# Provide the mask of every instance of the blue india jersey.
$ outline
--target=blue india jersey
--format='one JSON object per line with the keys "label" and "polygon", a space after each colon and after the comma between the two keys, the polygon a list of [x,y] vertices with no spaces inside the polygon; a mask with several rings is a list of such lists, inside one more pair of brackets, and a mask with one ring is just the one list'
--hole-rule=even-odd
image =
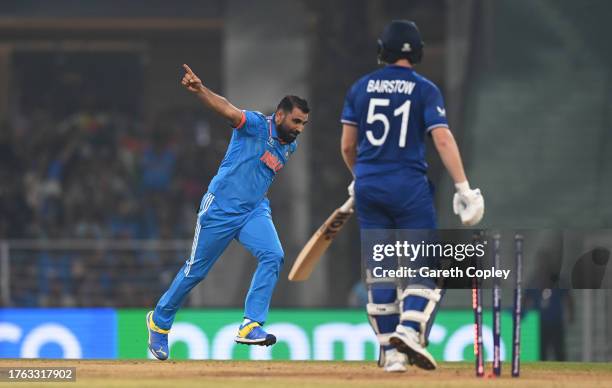
{"label": "blue india jersey", "polygon": [[425,136],[433,129],[439,127],[448,127],[444,102],[440,92],[436,85],[410,68],[394,65],[388,65],[363,77],[353,84],[346,96],[341,119],[341,123],[355,125],[358,129],[358,146],[357,159],[354,171],[356,178],[387,173],[404,171],[408,174],[416,173],[422,176],[426,173],[427,165],[425,159]]}
{"label": "blue india jersey", "polygon": [[252,210],[265,196],[276,175],[286,163],[297,146],[297,142],[282,144],[277,135],[274,116],[265,116],[259,112],[245,111],[240,126],[234,129],[228,149],[216,175],[209,184],[208,192],[214,195],[214,201],[225,211],[231,213],[241,213]]}

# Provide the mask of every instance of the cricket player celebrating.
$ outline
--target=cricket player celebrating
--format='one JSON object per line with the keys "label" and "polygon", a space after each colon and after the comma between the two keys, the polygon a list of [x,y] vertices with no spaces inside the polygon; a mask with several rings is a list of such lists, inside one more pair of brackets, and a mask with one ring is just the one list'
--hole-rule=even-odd
{"label": "cricket player celebrating", "polygon": [[177,274],[169,288],[162,296],[154,310],[147,314],[146,320],[149,336],[148,347],[152,354],[161,361],[169,358],[168,335],[178,310],[189,291],[203,279],[231,241],[235,238],[257,258],[258,264],[246,297],[243,323],[239,326],[235,341],[242,344],[271,346],[276,342],[275,336],[265,332],[262,326],[266,320],[272,295],[285,256],[272,220],[270,206],[266,194],[276,175],[296,149],[296,138],[303,130],[308,120],[309,108],[306,101],[296,96],[286,96],[280,102],[275,113],[269,118],[258,112],[239,110],[226,99],[210,91],[187,65],[183,65],[185,72],[181,85],[197,96],[205,106],[225,118],[234,129],[228,149],[216,175],[212,180],[200,204],[190,256]]}
{"label": "cricket player celebrating", "polygon": [[[349,194],[354,196],[361,229],[433,229],[437,227],[433,198],[433,188],[426,175],[425,148],[426,135],[431,137],[445,167],[454,181],[457,190],[453,202],[454,212],[459,215],[464,225],[474,225],[480,221],[484,212],[484,202],[479,189],[471,189],[466,177],[457,145],[447,123],[445,106],[439,90],[434,84],[413,70],[413,66],[421,61],[424,45],[415,22],[396,20],[387,25],[379,42],[378,60],[387,66],[366,75],[353,84],[346,96],[341,119],[343,126],[341,146],[343,157],[355,179],[349,187]],[[402,372],[406,370],[406,362],[425,369],[436,369],[436,362],[427,350],[427,337],[443,292],[431,281],[423,279],[405,289],[397,288],[393,279],[387,279],[387,288],[372,286],[386,279],[374,279],[367,273],[369,303],[367,307],[368,316],[381,345],[379,364],[390,372]]]}

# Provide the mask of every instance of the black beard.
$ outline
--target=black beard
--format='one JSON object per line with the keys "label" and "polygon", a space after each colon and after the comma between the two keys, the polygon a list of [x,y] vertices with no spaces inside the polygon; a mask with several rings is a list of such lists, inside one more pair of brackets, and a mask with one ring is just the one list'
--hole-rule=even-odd
{"label": "black beard", "polygon": [[286,143],[290,143],[294,142],[299,134],[297,131],[291,131],[285,128],[282,124],[278,124],[276,129],[279,137],[282,141]]}

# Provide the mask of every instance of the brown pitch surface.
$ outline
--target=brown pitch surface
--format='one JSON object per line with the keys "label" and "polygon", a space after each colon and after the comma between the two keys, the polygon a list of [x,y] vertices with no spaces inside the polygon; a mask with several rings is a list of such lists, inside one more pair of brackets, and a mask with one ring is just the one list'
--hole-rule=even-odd
{"label": "brown pitch surface", "polygon": [[473,363],[442,363],[437,371],[423,371],[412,367],[404,374],[390,374],[384,372],[371,362],[257,361],[194,361],[104,360],[6,360],[0,360],[0,367],[76,367],[77,383],[34,383],[30,382],[12,383],[0,383],[1,387],[24,387],[28,386],[61,387],[162,387],[170,388],[185,387],[265,387],[269,388],[284,387],[373,387],[377,388],[394,387],[472,387],[476,386],[525,387],[612,387],[612,363],[531,363],[522,365],[522,376],[518,379],[510,378],[508,365],[504,365],[504,377],[496,379],[491,378],[479,379],[474,377]]}

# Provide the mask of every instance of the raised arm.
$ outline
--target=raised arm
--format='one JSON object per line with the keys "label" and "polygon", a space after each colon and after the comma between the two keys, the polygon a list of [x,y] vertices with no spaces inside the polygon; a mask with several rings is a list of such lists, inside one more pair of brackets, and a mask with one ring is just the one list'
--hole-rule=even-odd
{"label": "raised arm", "polygon": [[226,119],[234,129],[242,124],[243,116],[243,112],[230,103],[226,98],[215,93],[205,87],[199,77],[192,71],[188,65],[183,64],[183,66],[185,73],[181,82],[184,87],[189,91],[197,95],[204,105]]}

